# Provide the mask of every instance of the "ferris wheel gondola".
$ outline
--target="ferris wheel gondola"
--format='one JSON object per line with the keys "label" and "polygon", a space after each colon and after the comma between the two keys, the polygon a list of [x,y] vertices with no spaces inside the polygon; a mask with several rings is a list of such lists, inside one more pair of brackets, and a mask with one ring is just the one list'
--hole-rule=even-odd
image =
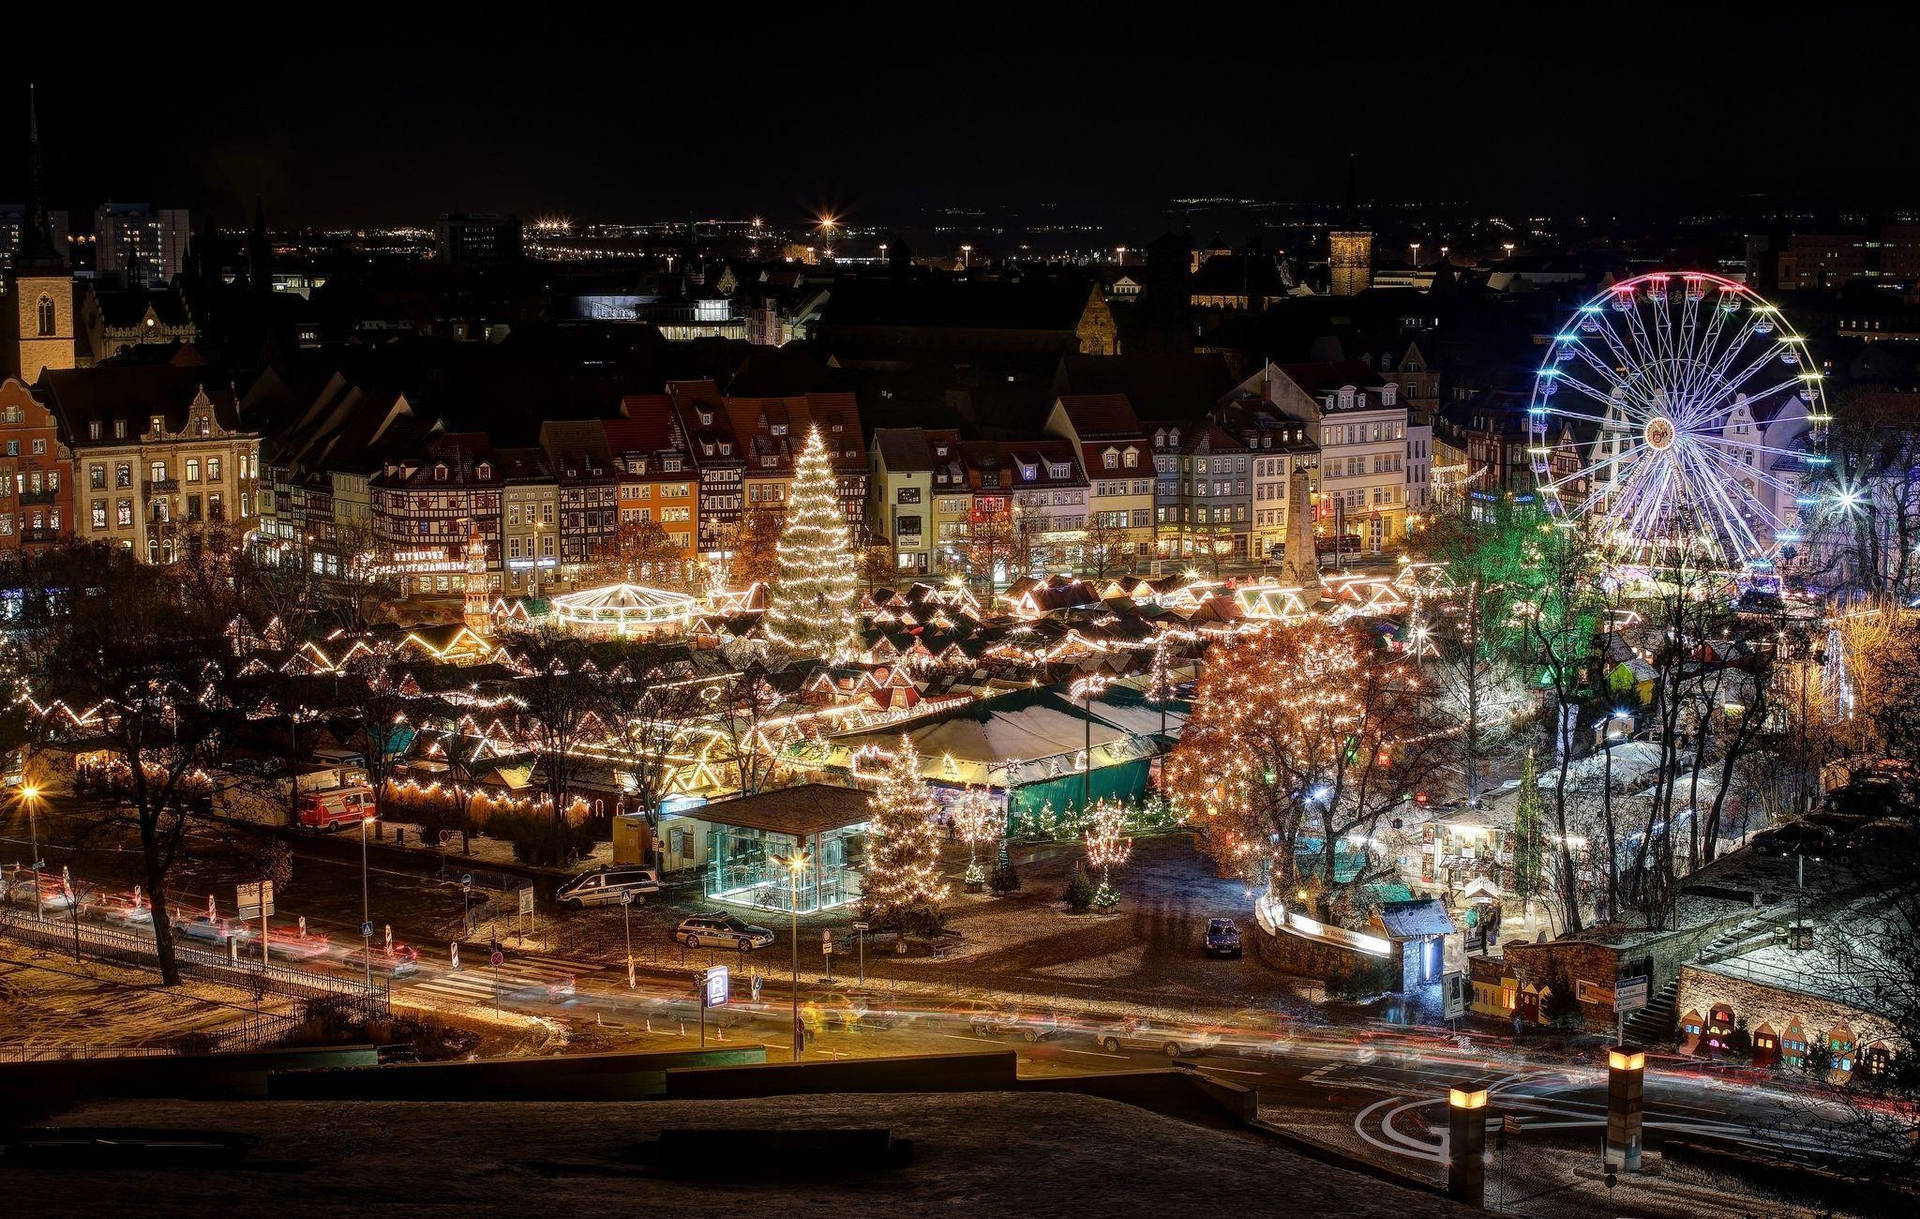
{"label": "ferris wheel gondola", "polygon": [[1827,416],[1821,373],[1812,366],[1803,340],[1774,306],[1744,284],[1704,272],[1658,273],[1619,281],[1583,304],[1552,339],[1535,377],[1528,413],[1528,453],[1544,507],[1565,527],[1588,524],[1604,557],[1617,567],[1660,568],[1684,559],[1741,574],[1771,574],[1782,549],[1797,544],[1811,476],[1826,459],[1821,453]]}

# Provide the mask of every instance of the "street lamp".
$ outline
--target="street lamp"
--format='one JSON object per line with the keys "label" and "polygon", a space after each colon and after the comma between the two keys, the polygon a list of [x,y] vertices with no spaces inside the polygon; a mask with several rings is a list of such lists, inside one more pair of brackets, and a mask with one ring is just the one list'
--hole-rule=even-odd
{"label": "street lamp", "polygon": [[36,904],[36,921],[44,921],[44,913],[40,882],[41,862],[37,839],[37,820],[35,810],[39,797],[39,789],[34,785],[23,785],[19,792],[20,802],[26,809],[29,821],[31,852],[31,866]]}
{"label": "street lamp", "polygon": [[376,818],[369,816],[361,819],[363,912],[362,930],[363,936],[363,961],[365,968],[365,987],[370,997],[373,989],[371,981],[371,932],[368,859],[368,828]]}
{"label": "street lamp", "polygon": [[970,254],[973,247],[969,244],[962,244],[960,248],[963,254],[963,269],[970,267]]}
{"label": "street lamp", "polygon": [[1412,265],[1416,268],[1418,267],[1418,259],[1421,246],[1421,242],[1410,242],[1410,248]]}
{"label": "street lamp", "polygon": [[798,1000],[799,988],[797,921],[798,896],[800,879],[811,864],[811,854],[805,847],[798,847],[792,855],[774,857],[774,862],[789,871],[790,885],[790,917],[792,1040],[792,1061],[799,1062],[801,1054],[801,1026]]}
{"label": "street lamp", "polygon": [[1091,807],[1091,723],[1090,704],[1092,696],[1105,690],[1110,683],[1103,675],[1088,675],[1073,682],[1070,688],[1070,696],[1073,700],[1082,702],[1084,737],[1083,753],[1084,763],[1083,810]]}

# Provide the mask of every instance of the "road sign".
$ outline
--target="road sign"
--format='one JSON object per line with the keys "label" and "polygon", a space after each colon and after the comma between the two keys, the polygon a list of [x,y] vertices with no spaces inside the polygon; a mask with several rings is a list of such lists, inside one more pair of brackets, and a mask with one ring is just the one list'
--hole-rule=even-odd
{"label": "road sign", "polygon": [[701,973],[701,999],[703,1007],[715,1007],[728,1005],[729,997],[730,974],[728,966],[714,966]]}
{"label": "road sign", "polygon": [[832,934],[830,929],[822,928],[822,953],[830,956],[833,950]]}
{"label": "road sign", "polygon": [[236,884],[236,902],[239,917],[244,921],[275,914],[273,882],[269,881]]}
{"label": "road sign", "polygon": [[504,954],[496,950],[490,954],[490,965],[497,967],[504,963]]}
{"label": "road sign", "polygon": [[473,882],[473,878],[471,873],[462,874],[461,883],[463,887],[471,887]]}
{"label": "road sign", "polygon": [[535,887],[528,886],[519,890],[519,913],[524,916],[533,914]]}
{"label": "road sign", "polygon": [[1442,976],[1443,1009],[1443,1018],[1450,1021],[1461,1018],[1465,1015],[1467,1004],[1466,1000],[1467,980],[1465,974],[1447,973]]}
{"label": "road sign", "polygon": [[360,930],[364,940],[371,938],[373,931],[373,924],[369,921],[364,921],[361,925]]}
{"label": "road sign", "polygon": [[620,897],[620,901],[623,906],[632,906],[635,894],[631,888],[623,890]]}
{"label": "road sign", "polygon": [[1650,981],[1646,975],[1636,977],[1617,979],[1614,990],[1614,1005],[1616,1012],[1623,1012],[1639,1010],[1648,1006]]}
{"label": "road sign", "polygon": [[862,921],[857,921],[852,924],[853,931],[863,933],[869,930],[869,923]]}

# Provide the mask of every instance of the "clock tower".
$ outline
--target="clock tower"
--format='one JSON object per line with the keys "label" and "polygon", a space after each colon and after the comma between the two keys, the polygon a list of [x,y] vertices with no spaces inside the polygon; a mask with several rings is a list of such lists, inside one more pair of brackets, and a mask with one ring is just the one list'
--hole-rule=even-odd
{"label": "clock tower", "polygon": [[72,369],[76,365],[74,283],[66,262],[54,245],[45,195],[37,121],[37,93],[30,85],[29,118],[29,161],[31,198],[9,289],[7,313],[14,341],[7,370],[29,386],[38,381],[43,371]]}

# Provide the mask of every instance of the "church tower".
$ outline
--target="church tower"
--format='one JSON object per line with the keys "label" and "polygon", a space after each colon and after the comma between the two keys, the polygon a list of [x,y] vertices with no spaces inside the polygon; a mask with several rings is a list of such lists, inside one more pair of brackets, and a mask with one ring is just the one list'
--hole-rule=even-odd
{"label": "church tower", "polygon": [[37,120],[37,95],[34,85],[29,88],[29,143],[30,203],[20,239],[20,253],[14,268],[7,310],[15,341],[8,371],[30,386],[48,369],[63,370],[76,367],[74,281],[65,261],[54,244],[45,196]]}
{"label": "church tower", "polygon": [[1371,286],[1371,257],[1372,233],[1358,223],[1354,157],[1349,157],[1349,178],[1342,227],[1329,232],[1329,269],[1330,291],[1333,296],[1351,296]]}

